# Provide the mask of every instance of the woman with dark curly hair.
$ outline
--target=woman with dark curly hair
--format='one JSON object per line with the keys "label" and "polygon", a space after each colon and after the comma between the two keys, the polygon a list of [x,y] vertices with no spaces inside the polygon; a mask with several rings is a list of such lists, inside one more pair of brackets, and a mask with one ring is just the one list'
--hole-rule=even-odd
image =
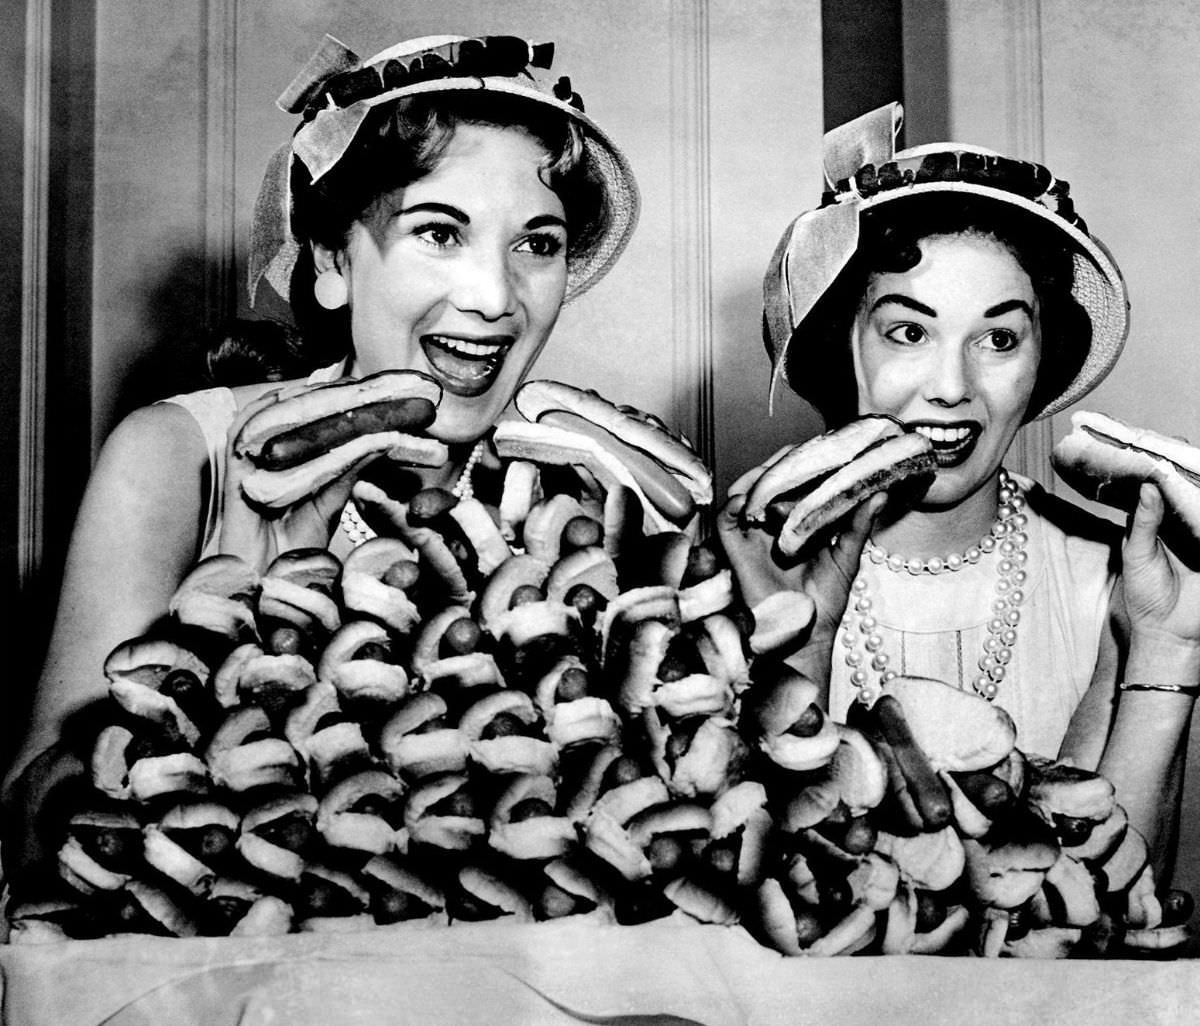
{"label": "woman with dark curly hair", "polygon": [[899,110],[891,106],[828,134],[824,162],[830,188],[821,207],[800,216],[785,233],[765,282],[766,338],[775,373],[822,412],[831,429],[868,415],[886,414],[929,440],[937,466],[921,494],[869,496],[833,537],[818,538],[791,562],[783,560],[770,531],[744,521],[747,494],[776,458],[737,481],[720,519],[721,536],[748,604],[754,606],[780,591],[804,591],[815,603],[815,620],[789,660],[824,688],[831,714],[842,720],[853,702],[871,703],[895,675],[932,677],[977,694],[1009,711],[1022,749],[1104,772],[1162,863],[1174,837],[1189,719],[1200,684],[1200,575],[1160,539],[1165,504],[1156,486],[1145,484],[1125,531],[1073,506],[1003,466],[1020,426],[1066,408],[1092,390],[1115,364],[1129,329],[1125,283],[1111,257],[1074,211],[1068,188],[1044,167],[949,142],[893,153]]}
{"label": "woman with dark curly hair", "polygon": [[[413,488],[439,486],[469,495],[476,471],[496,464],[489,433],[548,341],[562,306],[603,277],[623,249],[638,217],[638,191],[625,157],[590,118],[566,77],[548,77],[553,47],[509,37],[438,36],[406,41],[363,61],[330,36],[279,99],[280,108],[300,117],[292,139],[273,156],[255,207],[249,259],[251,301],[270,288],[292,306],[296,329],[262,321],[242,323],[214,349],[212,367],[219,387],[175,397],[131,413],[107,439],[77,518],[54,630],[23,749],[11,767],[5,794],[10,808],[33,809],[63,767],[55,743],[70,716],[106,692],[100,668],[115,644],[148,631],[191,566],[203,555],[233,553],[260,570],[288,549],[320,546],[342,557],[370,533],[350,492],[375,452],[279,508],[265,510],[246,498],[242,485],[255,468],[232,444],[248,419],[279,400],[337,379],[359,379],[386,371],[415,371],[434,381],[441,400],[427,433],[448,457],[441,465],[409,467]],[[20,816],[9,816],[9,826],[21,834]]]}

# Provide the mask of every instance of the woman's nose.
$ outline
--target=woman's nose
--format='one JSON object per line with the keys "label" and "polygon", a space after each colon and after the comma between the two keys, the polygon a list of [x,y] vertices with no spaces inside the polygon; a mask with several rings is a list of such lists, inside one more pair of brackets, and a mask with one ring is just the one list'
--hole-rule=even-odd
{"label": "woman's nose", "polygon": [[515,312],[515,290],[512,270],[507,251],[495,252],[479,248],[461,263],[456,284],[455,304],[459,309],[477,314],[489,321],[494,321]]}
{"label": "woman's nose", "polygon": [[936,349],[926,385],[926,393],[928,400],[936,404],[949,407],[957,405],[967,400],[970,396],[970,370],[967,357],[962,348],[957,346],[948,346]]}

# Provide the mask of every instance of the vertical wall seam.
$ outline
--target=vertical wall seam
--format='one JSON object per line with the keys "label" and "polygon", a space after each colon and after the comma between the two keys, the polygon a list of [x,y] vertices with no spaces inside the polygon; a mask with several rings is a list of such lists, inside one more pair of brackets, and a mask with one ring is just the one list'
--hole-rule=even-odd
{"label": "vertical wall seam", "polygon": [[675,419],[694,444],[699,455],[710,468],[716,468],[715,420],[711,177],[710,16],[708,0],[672,0],[670,11],[670,114],[672,127],[670,155],[673,235],[674,239],[671,267],[673,306],[673,367]]}
{"label": "vertical wall seam", "polygon": [[201,129],[202,220],[203,250],[205,263],[204,308],[210,336],[235,312],[237,301],[236,264],[236,220],[235,201],[237,42],[237,0],[206,0],[203,13],[204,44],[202,53],[200,94],[203,106]]}
{"label": "vertical wall seam", "polygon": [[[1008,51],[1007,70],[1008,152],[1044,164],[1045,156],[1043,75],[1044,69],[1041,0],[1005,0]],[[1027,425],[1019,434],[1016,447],[1017,469],[1043,483],[1049,491],[1057,489],[1057,476],[1051,471],[1050,458],[1054,435],[1052,417]]]}
{"label": "vertical wall seam", "polygon": [[24,112],[21,358],[19,437],[17,561],[21,587],[30,584],[41,564],[44,547],[45,440],[49,188],[51,37],[51,0],[28,0],[26,15],[26,55]]}

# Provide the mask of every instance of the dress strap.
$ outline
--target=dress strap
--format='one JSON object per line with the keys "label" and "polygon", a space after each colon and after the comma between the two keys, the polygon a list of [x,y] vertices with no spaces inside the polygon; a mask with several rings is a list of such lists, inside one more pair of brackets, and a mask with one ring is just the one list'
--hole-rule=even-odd
{"label": "dress strap", "polygon": [[222,387],[178,395],[159,401],[180,406],[190,414],[202,433],[206,445],[208,478],[207,507],[201,551],[201,557],[211,555],[219,535],[221,519],[221,498],[224,486],[224,456],[229,426],[237,415],[237,404],[232,389]]}

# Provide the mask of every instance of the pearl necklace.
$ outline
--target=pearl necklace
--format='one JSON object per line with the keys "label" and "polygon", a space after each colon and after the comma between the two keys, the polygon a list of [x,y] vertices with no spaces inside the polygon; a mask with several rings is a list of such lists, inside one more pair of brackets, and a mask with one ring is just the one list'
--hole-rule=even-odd
{"label": "pearl necklace", "polygon": [[[354,548],[378,535],[362,518],[352,498],[345,503],[339,521],[340,528],[350,541]],[[474,497],[472,478],[474,470],[486,451],[486,442],[482,438],[477,441],[460,472],[456,483],[450,490],[460,500]]]}
{"label": "pearl necklace", "polygon": [[[1026,501],[1018,484],[1001,469],[997,518],[986,536],[965,551],[944,558],[904,559],[868,541],[860,561],[883,567],[892,572],[914,575],[953,572],[980,562],[986,555],[995,554],[997,578],[983,652],[977,664],[979,672],[970,682],[976,692],[991,702],[995,699],[1012,658],[1028,574]],[[839,636],[851,682],[858,692],[858,700],[869,706],[877,697],[867,668],[877,673],[880,685],[897,676],[885,651],[866,580],[860,572],[855,579]]]}

